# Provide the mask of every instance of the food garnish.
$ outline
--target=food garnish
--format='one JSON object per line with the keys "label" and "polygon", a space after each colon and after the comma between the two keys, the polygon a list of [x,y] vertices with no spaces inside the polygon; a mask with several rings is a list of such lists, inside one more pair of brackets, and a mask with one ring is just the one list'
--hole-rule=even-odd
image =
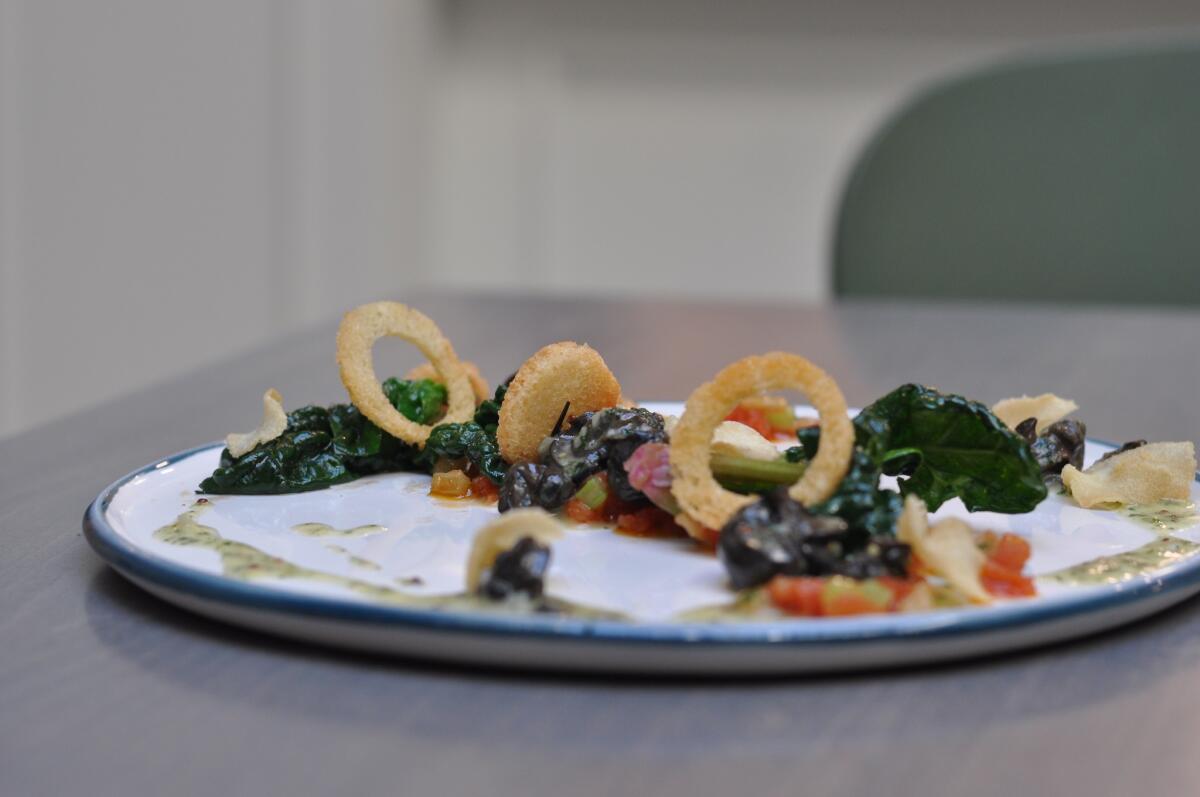
{"label": "food garnish", "polygon": [[673,515],[679,515],[681,511],[678,504],[671,492],[671,479],[669,457],[670,445],[660,442],[652,442],[641,445],[624,463],[623,467],[627,474],[629,485],[643,494],[655,505]]}
{"label": "food garnish", "polygon": [[539,450],[541,461],[546,465],[562,469],[578,487],[593,473],[606,472],[610,489],[623,501],[632,502],[644,501],[645,497],[638,491],[630,487],[624,463],[640,445],[667,440],[662,416],[642,408],[614,408],[578,416],[563,433],[545,439]]}
{"label": "food garnish", "polygon": [[468,557],[466,571],[466,588],[469,593],[477,592],[485,583],[499,556],[509,551],[523,539],[528,539],[547,547],[562,537],[562,527],[551,515],[543,510],[534,508],[524,508],[506,513],[482,527],[474,536]]}
{"label": "food garnish", "polygon": [[503,513],[520,508],[537,507],[552,511],[562,507],[572,498],[577,489],[573,481],[559,468],[532,462],[515,464],[508,470],[500,487],[498,510]]}
{"label": "food garnish", "polygon": [[887,476],[898,476],[901,493],[918,495],[932,511],[951,498],[959,497],[970,511],[1017,513],[1029,512],[1047,496],[1040,467],[1027,442],[980,403],[911,383],[895,390],[865,408],[854,421],[858,443]]}
{"label": "food garnish", "polygon": [[725,567],[731,585],[738,589],[760,585],[779,574],[796,576],[837,574],[862,579],[886,575],[906,577],[909,549],[889,534],[872,536],[859,529],[853,529],[841,518],[811,514],[782,487],[769,492],[738,511],[721,530],[716,553]]}
{"label": "food garnish", "polygon": [[793,354],[775,352],[764,355],[747,357],[726,367],[713,380],[697,388],[687,400],[683,414],[673,430],[670,457],[673,478],[672,493],[686,514],[705,527],[720,528],[738,511],[755,500],[725,489],[714,478],[710,465],[710,446],[715,428],[742,399],[765,392],[787,389],[799,389],[807,396],[819,413],[823,441],[801,477],[789,490],[789,495],[802,504],[818,503],[833,494],[849,467],[854,443],[854,428],[848,417],[844,398],[835,381],[807,359]]}
{"label": "food garnish", "polygon": [[992,599],[982,583],[981,572],[987,557],[977,544],[969,526],[959,518],[947,518],[930,527],[926,506],[917,496],[908,495],[897,526],[897,537],[912,547],[913,552],[930,571],[943,578],[975,603],[990,603]]}
{"label": "food garnish", "polygon": [[523,363],[509,384],[507,399],[500,410],[497,437],[501,453],[508,462],[516,464],[537,461],[540,444],[552,430],[565,404],[570,402],[572,414],[577,415],[615,406],[621,395],[620,385],[598,353],[590,347],[579,343],[564,341],[544,347]]}
{"label": "food garnish", "polygon": [[337,358],[342,381],[354,405],[379,428],[412,445],[423,447],[433,427],[415,422],[401,414],[385,394],[375,374],[372,349],[376,341],[385,336],[399,337],[417,346],[441,376],[448,392],[447,407],[442,419],[443,423],[461,423],[470,420],[475,411],[474,394],[467,373],[459,361],[452,346],[432,320],[418,311],[396,302],[383,301],[360,306],[345,314],[337,334]]}
{"label": "food garnish", "polygon": [[[893,533],[902,505],[901,496],[893,490],[880,487],[881,469],[859,445],[854,448],[850,469],[832,496],[809,508],[816,514],[838,516],[852,528],[861,530],[873,535]],[[801,445],[785,452],[788,459],[802,462],[816,453],[820,434],[818,427],[801,429],[797,436]]]}
{"label": "food garnish", "polygon": [[1078,406],[1075,402],[1049,393],[1033,397],[1023,396],[1001,400],[993,405],[992,412],[1011,429],[1016,429],[1017,425],[1029,418],[1036,418],[1036,430],[1039,435],[1052,424],[1061,420],[1077,410]]}
{"label": "food garnish", "polygon": [[[475,363],[465,360],[460,360],[460,364],[466,372],[477,402],[481,402],[489,399],[492,393],[487,381],[482,375]],[[404,375],[404,379],[410,381],[417,381],[427,379],[443,385],[444,381],[432,363],[426,362],[411,369]]]}
{"label": "food garnish", "polygon": [[1086,440],[1086,426],[1083,422],[1074,420],[1063,420],[1050,424],[1040,434],[1036,432],[1037,423],[1036,418],[1030,417],[1016,426],[1014,430],[1028,442],[1044,478],[1059,475],[1068,464],[1081,469],[1085,452]]}
{"label": "food garnish", "polygon": [[[1130,450],[1146,445],[1148,441],[1140,438],[1139,440],[1129,441],[1114,449],[1105,453],[1099,458],[1098,462],[1102,462],[1106,460]],[[1081,465],[1076,465],[1077,468],[1081,468]]]}
{"label": "food garnish", "polygon": [[741,422],[725,420],[715,428],[710,445],[710,451],[713,456],[720,455],[765,461],[773,461],[779,459],[779,451],[773,444],[754,428]]}
{"label": "food garnish", "polygon": [[[217,469],[199,485],[201,492],[213,494],[279,494],[321,489],[376,473],[410,470],[429,472],[431,465],[417,448],[379,429],[350,404],[338,404],[328,407],[306,406],[288,413],[286,432],[237,458],[227,449],[223,450]],[[382,388],[397,410],[417,423],[431,423],[442,414],[446,395],[446,388],[427,380],[414,383],[388,378]]]}
{"label": "food garnish", "polygon": [[442,458],[453,460],[465,459],[477,470],[498,485],[503,479],[508,466],[500,454],[493,432],[475,420],[465,423],[442,423],[435,426],[429,435],[421,457],[425,464],[432,465]]}
{"label": "food garnish", "polygon": [[287,416],[282,406],[282,395],[272,387],[263,395],[263,417],[259,425],[254,431],[247,433],[231,433],[226,438],[226,446],[233,457],[241,457],[259,445],[274,440],[287,430]]}
{"label": "food garnish", "polygon": [[1188,441],[1147,443],[1099,461],[1082,471],[1072,465],[1067,465],[1062,472],[1063,483],[1080,506],[1087,508],[1134,504],[1148,504],[1167,499],[1183,500],[1189,497],[1191,484],[1196,470],[1195,445]]}
{"label": "food garnish", "polygon": [[790,402],[782,396],[772,395],[758,395],[744,399],[726,416],[726,420],[740,423],[750,427],[766,439],[790,439],[800,427],[815,424],[815,419],[798,419]]}
{"label": "food garnish", "polygon": [[574,419],[566,429],[541,441],[537,462],[520,463],[512,468],[501,487],[500,510],[524,506],[538,506],[551,510],[561,507],[594,474],[605,473],[608,487],[619,499],[632,503],[645,502],[645,496],[629,485],[624,463],[642,444],[665,441],[666,435],[662,416],[641,408],[613,408],[589,412]]}
{"label": "food garnish", "polygon": [[461,498],[469,494],[471,487],[471,480],[463,470],[457,469],[433,473],[431,478],[430,495],[445,498]]}

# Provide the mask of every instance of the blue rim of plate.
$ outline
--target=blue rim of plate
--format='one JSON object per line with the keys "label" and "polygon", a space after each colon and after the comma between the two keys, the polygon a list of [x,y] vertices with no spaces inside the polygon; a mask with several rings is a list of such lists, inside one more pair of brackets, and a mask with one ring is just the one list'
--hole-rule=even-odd
{"label": "blue rim of plate", "polygon": [[[465,634],[635,644],[706,646],[820,646],[969,636],[1054,622],[1125,606],[1143,599],[1193,587],[1200,583],[1200,555],[1145,576],[1118,584],[1079,588],[1077,592],[1031,601],[1015,601],[986,609],[968,608],[899,615],[862,615],[852,618],[787,619],[765,621],[686,623],[597,620],[548,615],[513,615],[412,608],[371,603],[354,599],[299,594],[196,570],[142,550],[122,537],[104,516],[117,492],[132,480],[195,455],[222,447],[224,443],[211,443],[188,449],[137,469],[109,485],[89,505],[82,520],[85,537],[99,556],[123,575],[190,596],[248,609],[319,619]],[[1116,448],[1116,444],[1088,437],[1089,442]]]}

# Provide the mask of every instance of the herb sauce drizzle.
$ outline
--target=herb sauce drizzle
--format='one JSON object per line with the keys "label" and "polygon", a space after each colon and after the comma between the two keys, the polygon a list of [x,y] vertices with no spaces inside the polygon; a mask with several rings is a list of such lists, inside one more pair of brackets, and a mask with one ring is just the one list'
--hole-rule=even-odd
{"label": "herb sauce drizzle", "polygon": [[376,524],[368,524],[346,529],[339,529],[324,523],[308,522],[294,525],[291,530],[306,536],[315,537],[331,536],[336,537],[356,537],[365,536],[387,530],[384,526]]}
{"label": "herb sauce drizzle", "polygon": [[169,524],[154,532],[153,537],[167,544],[186,547],[208,548],[219,555],[223,574],[227,577],[245,581],[264,579],[295,579],[336,585],[380,603],[410,607],[515,613],[553,613],[593,619],[629,619],[623,614],[596,608],[546,595],[537,601],[517,600],[494,602],[464,592],[445,595],[417,595],[370,582],[306,568],[265,552],[248,544],[223,538],[215,528],[201,524],[196,518],[211,506],[205,502],[195,504]]}

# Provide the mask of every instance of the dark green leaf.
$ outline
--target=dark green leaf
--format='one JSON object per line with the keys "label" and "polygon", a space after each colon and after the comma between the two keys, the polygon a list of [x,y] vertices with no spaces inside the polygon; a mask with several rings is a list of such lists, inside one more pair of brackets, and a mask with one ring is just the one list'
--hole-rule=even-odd
{"label": "dark green leaf", "polygon": [[329,431],[329,410],[323,407],[313,405],[309,405],[290,412],[287,416],[287,432],[310,431]]}
{"label": "dark green leaf", "polygon": [[440,456],[449,459],[467,459],[498,486],[503,480],[509,465],[501,457],[494,434],[490,434],[477,423],[469,422],[460,424],[441,424],[432,430],[421,456],[423,462],[430,469]]}
{"label": "dark green leaf", "polygon": [[[262,444],[238,459],[223,451],[219,467],[199,485],[202,492],[217,494],[279,494],[321,489],[374,473],[428,469],[416,448],[382,431],[350,404],[337,404],[327,408],[307,406],[288,413],[288,429],[280,437]],[[409,381],[390,379],[384,383],[385,393],[401,413],[414,422],[430,423],[442,413],[445,397],[445,389],[429,380]]]}
{"label": "dark green leaf", "polygon": [[[855,446],[849,472],[843,479],[834,495],[825,501],[810,507],[811,512],[821,515],[833,515],[844,519],[852,529],[859,529],[873,535],[894,533],[896,521],[902,508],[901,497],[895,491],[879,488],[880,469],[862,449]],[[797,432],[802,445],[788,449],[784,454],[790,461],[801,461],[815,456],[819,439],[819,427],[808,427]]]}
{"label": "dark green leaf", "polygon": [[490,434],[495,435],[499,420],[499,412],[508,388],[509,381],[505,381],[497,387],[493,398],[481,402],[476,411],[474,418],[474,422]]}
{"label": "dark green leaf", "polygon": [[383,391],[390,401],[406,418],[420,424],[432,424],[442,415],[447,399],[447,392],[444,386],[428,379],[411,381],[389,378],[382,385]]}
{"label": "dark green leaf", "polygon": [[227,449],[223,451],[219,468],[200,484],[200,491],[215,494],[266,494],[291,493],[323,488],[355,478],[339,457],[330,451],[331,437],[326,431],[301,430],[285,433],[279,437],[260,446],[236,460],[232,458]]}
{"label": "dark green leaf", "polygon": [[1003,424],[986,406],[956,395],[946,395],[919,385],[909,384],[896,389],[862,411],[854,421],[858,445],[885,474],[899,476],[901,493],[918,495],[932,511],[951,498],[960,497],[969,510],[1020,513],[1031,511],[1047,494],[1037,462],[1026,441]]}

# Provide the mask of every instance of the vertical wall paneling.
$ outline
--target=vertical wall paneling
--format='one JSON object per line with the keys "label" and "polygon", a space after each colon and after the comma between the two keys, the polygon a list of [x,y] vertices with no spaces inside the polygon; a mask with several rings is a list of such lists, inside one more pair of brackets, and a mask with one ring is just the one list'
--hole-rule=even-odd
{"label": "vertical wall paneling", "polygon": [[274,89],[270,98],[275,105],[270,122],[275,145],[272,154],[276,251],[271,267],[278,285],[277,301],[281,321],[288,319],[311,320],[320,316],[321,256],[325,224],[320,200],[321,176],[325,165],[323,112],[325,47],[320,0],[276,0],[271,10],[276,21],[272,29]]}
{"label": "vertical wall paneling", "polygon": [[403,295],[404,286],[424,279],[428,73],[437,0],[209,0],[199,3],[183,0],[0,0],[0,390],[0,437],[238,353],[367,299]]}
{"label": "vertical wall paneling", "polygon": [[21,79],[20,4],[15,0],[0,0],[0,437],[17,427],[22,412],[20,387],[24,373],[20,340],[22,302],[17,286],[17,274],[21,258],[21,168],[20,101]]}

